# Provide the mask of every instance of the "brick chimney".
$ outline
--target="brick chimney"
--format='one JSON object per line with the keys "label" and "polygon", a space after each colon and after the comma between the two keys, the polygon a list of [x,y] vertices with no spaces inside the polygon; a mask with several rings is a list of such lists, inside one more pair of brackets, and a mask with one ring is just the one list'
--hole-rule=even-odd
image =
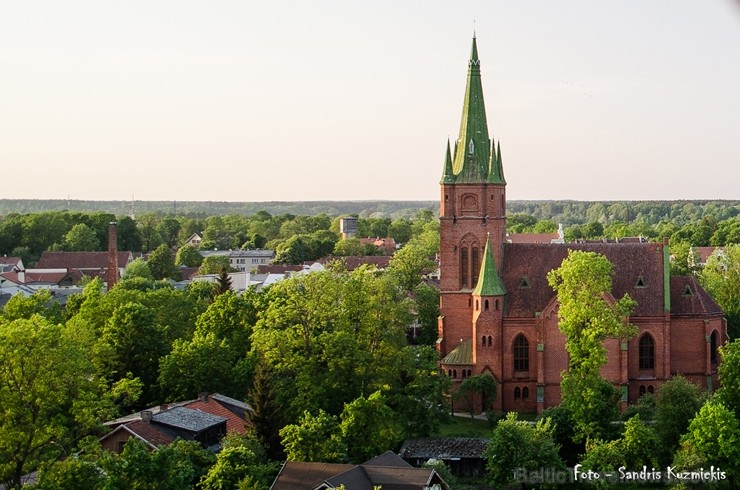
{"label": "brick chimney", "polygon": [[112,289],[114,285],[118,282],[118,269],[117,238],[117,226],[116,222],[110,222],[108,232],[108,265],[106,277],[108,290]]}

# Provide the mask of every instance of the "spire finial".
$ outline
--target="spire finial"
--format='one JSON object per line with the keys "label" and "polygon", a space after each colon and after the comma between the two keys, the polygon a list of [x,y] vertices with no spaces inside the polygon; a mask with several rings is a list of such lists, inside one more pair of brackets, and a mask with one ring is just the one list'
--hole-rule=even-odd
{"label": "spire finial", "polygon": [[474,16],[473,21],[474,29],[473,36],[474,40],[476,37],[476,23],[475,18]]}

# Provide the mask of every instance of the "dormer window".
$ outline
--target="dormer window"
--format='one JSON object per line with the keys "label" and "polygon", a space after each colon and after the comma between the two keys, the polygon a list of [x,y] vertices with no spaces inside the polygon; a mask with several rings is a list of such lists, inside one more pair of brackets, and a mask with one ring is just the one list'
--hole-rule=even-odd
{"label": "dormer window", "polygon": [[683,294],[685,296],[693,296],[694,293],[693,292],[692,288],[688,284],[684,287]]}
{"label": "dormer window", "polygon": [[530,288],[530,283],[528,277],[524,276],[520,279],[519,286],[520,289],[525,288]]}
{"label": "dormer window", "polygon": [[646,283],[643,277],[644,276],[639,276],[635,285],[636,288],[644,288],[646,287]]}
{"label": "dormer window", "polygon": [[468,151],[469,149],[469,154],[471,154],[471,156],[474,152],[474,143],[471,137],[469,144]]}

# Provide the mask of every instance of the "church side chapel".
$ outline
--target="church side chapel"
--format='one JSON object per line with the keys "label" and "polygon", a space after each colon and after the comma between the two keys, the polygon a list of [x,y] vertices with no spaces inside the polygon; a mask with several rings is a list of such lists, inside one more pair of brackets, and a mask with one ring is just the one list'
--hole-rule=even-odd
{"label": "church side chapel", "polygon": [[496,410],[535,412],[560,404],[561,373],[569,368],[564,336],[558,328],[558,304],[555,292],[548,284],[547,273],[559,267],[570,249],[596,252],[608,258],[614,269],[611,298],[620,298],[626,293],[638,303],[628,321],[639,329],[639,334],[627,341],[607,339],[608,360],[601,375],[621,390],[623,407],[647,393],[653,393],[664,381],[679,373],[708,390],[717,387],[718,347],[727,340],[726,323],[719,307],[693,277],[670,277],[669,244],[638,241],[626,243],[506,243],[506,191],[500,141],[494,142],[489,135],[481,81],[481,65],[474,36],[470,56],[460,132],[452,152],[448,141],[441,183],[440,232],[440,308],[438,350],[442,359],[441,368],[457,385],[471,376],[487,373],[495,378],[498,392],[492,408]]}

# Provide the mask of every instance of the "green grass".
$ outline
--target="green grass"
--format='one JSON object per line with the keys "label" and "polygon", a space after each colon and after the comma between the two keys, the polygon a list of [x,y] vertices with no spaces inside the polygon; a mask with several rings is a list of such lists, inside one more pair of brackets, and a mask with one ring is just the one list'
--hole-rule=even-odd
{"label": "green grass", "polygon": [[439,430],[431,435],[434,437],[478,437],[487,438],[491,436],[491,426],[487,420],[482,420],[476,419],[472,420],[468,417],[452,417],[449,422],[440,426]]}

